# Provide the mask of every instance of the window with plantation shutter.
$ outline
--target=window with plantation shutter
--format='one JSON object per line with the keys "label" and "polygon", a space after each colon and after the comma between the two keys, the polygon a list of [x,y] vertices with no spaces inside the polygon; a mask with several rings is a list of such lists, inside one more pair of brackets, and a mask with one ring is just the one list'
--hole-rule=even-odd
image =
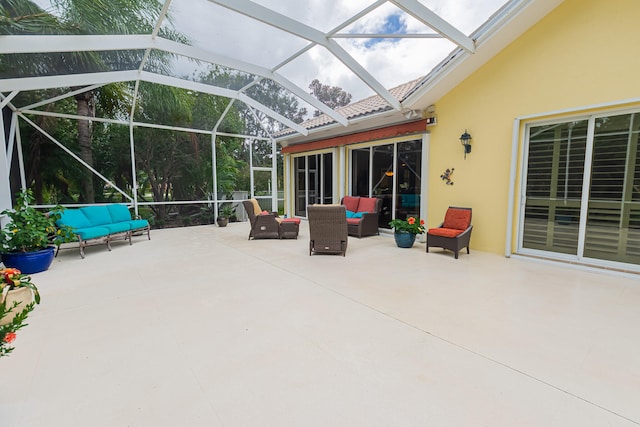
{"label": "window with plantation shutter", "polygon": [[[640,265],[640,150],[638,146],[640,137],[640,112],[602,117],[586,117],[580,120],[529,127],[526,164],[525,199],[522,208],[522,224],[520,232],[520,247],[525,250],[541,251],[573,255],[578,259],[598,259]],[[591,164],[584,164],[589,150],[591,154]],[[593,138],[588,138],[589,128],[593,128]]]}
{"label": "window with plantation shutter", "polygon": [[523,247],[528,248],[573,254],[577,254],[578,235],[587,130],[587,121],[579,121],[530,128],[530,130],[523,240]]}
{"label": "window with plantation shutter", "polygon": [[640,244],[638,223],[640,211],[639,189],[638,184],[640,185],[638,139],[640,132],[640,114],[627,114],[617,116],[595,119],[595,131],[593,145],[593,158],[591,173],[584,256],[594,258],[640,264],[640,254],[637,249]]}

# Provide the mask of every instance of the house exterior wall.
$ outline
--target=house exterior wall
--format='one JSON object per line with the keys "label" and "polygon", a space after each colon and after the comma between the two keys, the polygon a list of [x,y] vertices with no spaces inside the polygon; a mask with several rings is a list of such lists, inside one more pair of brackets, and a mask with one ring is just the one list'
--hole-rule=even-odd
{"label": "house exterior wall", "polygon": [[[547,114],[551,117],[561,110],[605,111],[598,104],[619,103],[621,108],[640,105],[624,101],[640,97],[638,73],[640,69],[640,27],[636,22],[640,12],[640,2],[633,0],[614,0],[607,2],[592,0],[567,0],[436,103],[439,125],[430,127],[431,135],[429,174],[428,226],[435,226],[440,221],[449,205],[472,207],[474,228],[471,244],[473,249],[501,254],[505,252],[507,232],[509,189],[517,183],[511,182],[510,172],[514,122],[516,118]],[[465,158],[459,137],[466,129],[472,136],[472,152]],[[452,177],[455,185],[446,185],[439,177],[448,168],[456,168]],[[522,128],[527,121],[523,119],[518,140],[522,151]],[[517,221],[513,222],[514,237]],[[516,188],[515,205],[519,196]]]}
{"label": "house exterior wall", "polygon": [[[429,133],[428,152],[423,152],[423,161],[426,166],[422,190],[422,215],[430,228],[440,223],[448,206],[473,207],[473,234],[470,248],[499,254],[512,253],[517,246],[518,219],[525,126],[547,120],[630,109],[640,109],[640,85],[637,80],[640,67],[640,28],[635,21],[640,14],[640,2],[633,0],[614,0],[604,3],[593,0],[566,0],[554,10],[436,102],[437,125],[427,127],[422,119],[411,132]],[[370,130],[283,148],[289,163],[293,156],[307,154],[331,147],[340,147],[334,177],[339,183],[338,197],[349,192],[348,147],[373,145],[404,134],[396,129],[399,125],[376,129],[376,119],[372,116]],[[465,131],[472,135],[472,152],[466,156],[458,138]],[[440,176],[448,169],[455,169],[451,179],[455,185],[448,185]],[[515,158],[512,153],[514,146],[517,152]],[[512,165],[517,173],[512,176]]]}

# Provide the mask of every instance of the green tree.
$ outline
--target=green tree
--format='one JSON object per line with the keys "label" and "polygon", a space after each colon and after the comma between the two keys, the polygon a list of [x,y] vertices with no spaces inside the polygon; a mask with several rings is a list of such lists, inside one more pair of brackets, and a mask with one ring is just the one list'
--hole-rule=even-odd
{"label": "green tree", "polygon": [[[52,3],[63,21],[76,30],[77,34],[126,34],[151,33],[162,8],[162,4],[156,0],[54,0]],[[87,68],[101,70],[135,68],[139,66],[141,56],[140,52],[129,52],[108,51],[95,53],[71,54],[70,58],[75,67],[81,69]],[[89,165],[94,166],[91,124],[90,120],[78,120],[79,157]],[[95,117],[97,99],[95,91],[88,91],[76,94],[77,112],[79,116]],[[82,193],[85,202],[95,202],[95,196],[93,174],[87,169],[82,185]],[[162,34],[170,38],[177,35],[176,33]],[[76,86],[71,90],[78,90]]]}
{"label": "green tree", "polygon": [[[338,86],[331,86],[322,84],[318,79],[314,79],[309,86],[312,95],[332,109],[339,107],[348,105],[351,101],[352,95],[348,93]],[[323,113],[318,110],[314,110],[314,117],[317,117]]]}
{"label": "green tree", "polygon": [[[52,11],[44,11],[31,0],[0,0],[2,16],[0,20],[0,34],[130,34],[151,33],[162,9],[162,4],[156,0],[52,0]],[[117,69],[138,69],[144,53],[137,51],[103,51],[101,52],[64,52],[54,55],[33,54],[5,56],[0,64],[0,70],[19,69],[22,75],[43,75],[61,68],[69,68],[77,72],[93,72]],[[97,110],[106,110],[119,104],[113,97],[124,97],[124,85],[115,85],[104,86],[96,91],[81,92],[75,96],[77,114],[88,118],[95,117]],[[77,120],[78,156],[91,166],[95,165],[93,153],[92,135],[93,131],[90,120]],[[102,188],[94,183],[93,175],[88,169],[83,169],[83,176],[80,182],[80,201],[95,202],[95,188]],[[168,68],[168,54],[157,53],[150,56],[148,66],[162,71]],[[185,37],[173,30],[169,24],[160,30],[160,36],[173,40],[186,41]],[[72,86],[71,90],[77,90],[82,88]],[[167,15],[167,20],[171,25],[171,17]],[[97,105],[101,102],[105,103],[101,106]]]}
{"label": "green tree", "polygon": [[[56,17],[48,13],[31,0],[0,0],[0,34],[4,35],[17,34],[43,34],[47,33],[52,34],[58,33],[61,28],[61,26]],[[30,64],[30,68],[34,68],[34,64]]]}

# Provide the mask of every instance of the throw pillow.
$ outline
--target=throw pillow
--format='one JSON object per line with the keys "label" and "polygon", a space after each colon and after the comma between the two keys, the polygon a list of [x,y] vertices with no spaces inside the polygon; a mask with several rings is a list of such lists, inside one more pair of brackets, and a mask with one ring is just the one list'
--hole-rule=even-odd
{"label": "throw pillow", "polygon": [[342,203],[345,207],[346,209],[351,211],[354,212],[358,210],[359,200],[360,202],[360,197],[346,196],[344,196]]}

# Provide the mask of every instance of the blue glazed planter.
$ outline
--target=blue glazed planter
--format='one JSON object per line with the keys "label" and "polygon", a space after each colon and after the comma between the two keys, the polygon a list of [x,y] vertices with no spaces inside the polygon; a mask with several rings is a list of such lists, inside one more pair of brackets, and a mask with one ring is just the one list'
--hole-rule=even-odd
{"label": "blue glazed planter", "polygon": [[41,272],[47,270],[53,261],[55,248],[53,246],[42,250],[33,252],[3,253],[2,256],[2,261],[5,267],[17,268],[19,270],[24,274],[29,274]]}
{"label": "blue glazed planter", "polygon": [[394,233],[394,238],[398,247],[403,248],[411,248],[415,241],[416,235],[408,232],[396,231]]}

